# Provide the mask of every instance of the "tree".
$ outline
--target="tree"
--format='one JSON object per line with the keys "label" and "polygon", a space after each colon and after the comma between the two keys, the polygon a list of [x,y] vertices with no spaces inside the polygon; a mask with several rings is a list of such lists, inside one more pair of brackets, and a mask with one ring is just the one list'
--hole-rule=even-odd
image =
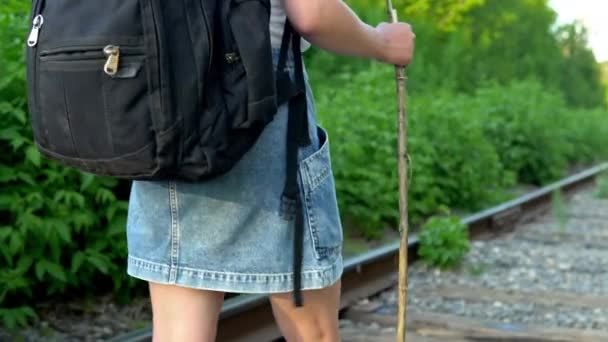
{"label": "tree", "polygon": [[591,108],[605,105],[605,89],[602,83],[602,75],[600,66],[597,62],[593,53],[588,46],[588,34],[586,28],[578,22],[562,26],[558,29],[557,36],[564,58],[564,62],[562,70],[560,82],[563,93],[569,104],[579,107],[586,107]]}

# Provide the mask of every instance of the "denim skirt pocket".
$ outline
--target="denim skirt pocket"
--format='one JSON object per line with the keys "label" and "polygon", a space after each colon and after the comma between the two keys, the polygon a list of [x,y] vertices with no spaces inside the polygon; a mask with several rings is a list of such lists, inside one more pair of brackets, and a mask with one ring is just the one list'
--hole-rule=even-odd
{"label": "denim skirt pocket", "polygon": [[330,149],[328,135],[323,128],[317,126],[320,149],[315,152],[300,162],[300,171],[304,197],[304,209],[311,237],[315,257],[319,260],[330,258],[335,258],[340,254],[343,240],[343,234],[339,217],[333,173],[331,167]]}

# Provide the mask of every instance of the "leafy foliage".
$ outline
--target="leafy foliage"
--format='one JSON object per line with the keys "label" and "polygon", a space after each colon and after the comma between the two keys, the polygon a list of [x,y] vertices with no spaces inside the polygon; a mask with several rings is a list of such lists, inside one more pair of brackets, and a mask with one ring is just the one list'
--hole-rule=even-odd
{"label": "leafy foliage", "polygon": [[560,119],[561,125],[566,134],[562,137],[566,144],[570,145],[568,159],[571,164],[587,164],[598,161],[603,161],[608,159],[608,150],[606,147],[606,137],[608,137],[608,114],[606,110],[602,109],[584,110],[586,109],[575,109],[566,111]]}
{"label": "leafy foliage", "polygon": [[478,120],[482,123],[486,135],[497,149],[504,167],[515,173],[520,181],[533,184],[542,184],[562,176],[568,163],[568,156],[572,155],[573,145],[567,140],[569,127],[560,123],[570,115],[565,109],[565,104],[559,93],[547,89],[537,82],[519,82],[511,84],[507,87],[493,86],[478,89],[474,100],[477,106],[476,110],[479,114]]}
{"label": "leafy foliage", "polygon": [[[414,62],[408,69],[409,117],[408,143],[411,160],[410,215],[415,225],[443,205],[471,210],[504,199],[503,189],[516,182],[543,184],[561,177],[570,164],[586,164],[605,159],[607,150],[603,143],[608,127],[597,63],[591,59],[586,34],[577,24],[555,27],[556,15],[545,0],[472,0],[462,1],[404,0],[394,2],[402,19],[412,23],[418,37]],[[351,222],[366,236],[375,237],[382,232],[377,227],[396,226],[396,112],[392,69],[367,61],[337,57],[321,51],[310,51],[307,55],[309,69],[317,95],[320,120],[330,131],[340,204],[345,219]],[[350,4],[369,22],[376,23],[386,20],[384,0],[351,0]],[[570,76],[564,74],[566,64]],[[598,107],[589,111],[584,107]]]}
{"label": "leafy foliage", "polygon": [[[347,79],[339,91],[322,87],[317,94],[321,123],[331,131],[333,160],[341,208],[349,219],[356,222],[365,235],[372,237],[385,222],[394,227],[399,215],[394,209],[398,207],[397,159],[396,154],[397,124],[394,113],[394,84],[383,81],[391,78],[391,69],[373,64],[369,70],[361,72]],[[410,169],[412,173],[411,186],[409,190],[411,218],[416,222],[433,213],[442,205],[465,207],[471,209],[480,208],[483,204],[501,199],[501,189],[513,183],[512,175],[503,171],[500,159],[494,148],[485,137],[479,121],[474,118],[475,113],[470,111],[471,101],[468,97],[446,94],[438,97],[427,97],[412,99],[410,109],[415,115],[409,115],[408,144],[411,158]],[[356,105],[352,105],[351,94],[360,94]],[[341,107],[344,111],[335,111]]]}
{"label": "leafy foliage", "polygon": [[6,327],[21,325],[36,317],[32,309],[24,304],[35,298],[39,300],[48,296],[80,292],[84,289],[91,292],[113,290],[124,293],[134,286],[134,281],[125,277],[122,264],[126,251],[126,242],[124,238],[124,227],[127,203],[116,198],[115,191],[119,183],[113,179],[97,177],[62,167],[41,157],[34,144],[27,113],[24,61],[24,40],[26,36],[28,2],[9,0],[3,2],[0,17],[0,55],[2,70],[0,74],[0,147],[0,205],[0,314]]}
{"label": "leafy foliage", "polygon": [[[505,189],[517,182],[543,184],[553,181],[562,176],[569,164],[591,164],[607,157],[608,147],[603,142],[608,126],[608,118],[604,110],[568,110],[558,92],[545,89],[537,81],[514,82],[508,86],[489,85],[478,89],[473,96],[438,91],[431,96],[420,95],[409,97],[408,144],[410,163],[409,211],[412,223],[416,225],[443,206],[470,210],[474,210],[506,199]],[[322,84],[317,88],[317,104],[321,124],[328,128],[332,142],[332,155],[341,210],[346,220],[350,221],[366,236],[374,238],[383,231],[379,227],[396,227],[398,218],[398,194],[396,149],[397,129],[394,90],[391,68],[372,63],[368,69],[355,74],[342,74],[343,85],[338,89],[327,87]],[[353,94],[358,97],[353,105]]]}
{"label": "leafy foliage", "polygon": [[5,309],[7,308],[0,308],[0,316],[1,320],[0,323],[7,328],[12,330],[20,326],[25,326],[28,324],[28,320],[37,319],[37,315],[31,307],[27,306],[21,306],[21,307]]}
{"label": "leafy foliage", "polygon": [[[557,14],[548,6],[548,0],[404,0],[393,1],[401,20],[411,23],[417,37],[416,51],[413,64],[407,69],[410,79],[409,90],[415,95],[433,92],[440,88],[472,94],[480,86],[491,80],[501,85],[507,85],[514,80],[534,79],[544,85],[550,85],[560,92],[568,106],[591,108],[605,106],[605,87],[601,81],[601,72],[588,45],[587,33],[578,22],[560,26],[556,25]],[[326,78],[338,72],[356,72],[367,67],[367,63],[342,57],[334,57],[325,52],[315,51],[307,57],[314,73]],[[385,0],[352,0],[348,2],[369,22],[375,24],[386,20]],[[339,83],[340,77],[332,77],[326,81]]]}
{"label": "leafy foliage", "polygon": [[577,22],[560,27],[557,33],[559,44],[565,59],[561,69],[561,87],[567,103],[579,107],[587,107],[591,108],[600,106],[604,104],[604,89],[602,85],[602,71],[600,66],[596,61],[593,52],[587,48],[588,34],[587,29],[580,23]]}
{"label": "leafy foliage", "polygon": [[423,227],[419,237],[420,246],[418,252],[423,262],[429,265],[445,269],[456,266],[460,263],[470,248],[468,236],[468,228],[456,217],[432,217]]}

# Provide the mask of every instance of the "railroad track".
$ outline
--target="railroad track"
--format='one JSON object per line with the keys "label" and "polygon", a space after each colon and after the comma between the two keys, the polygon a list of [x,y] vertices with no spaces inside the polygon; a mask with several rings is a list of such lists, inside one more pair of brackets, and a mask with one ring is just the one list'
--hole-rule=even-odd
{"label": "railroad track", "polygon": [[[605,307],[608,316],[608,296],[595,295],[585,295],[585,291],[574,293],[563,290],[549,293],[541,288],[517,293],[501,287],[477,287],[466,284],[458,285],[458,278],[452,278],[453,284],[439,282],[446,276],[421,267],[410,271],[434,275],[416,284],[417,274],[410,275],[410,302],[407,307],[414,305],[417,309],[408,311],[408,327],[411,331],[408,341],[421,342],[454,341],[608,341],[608,333],[577,328],[546,327],[538,323],[525,325],[497,320],[484,319],[471,314],[442,313],[420,310],[433,305],[443,305],[448,307],[454,303],[469,303],[473,309],[481,302],[491,301],[493,306],[508,307],[520,302],[547,307],[568,303],[597,312],[597,307]],[[395,341],[391,326],[396,325],[395,316],[391,311],[394,306],[394,300],[399,243],[391,244],[345,261],[345,267],[342,279],[342,298],[341,305],[344,327],[343,341]],[[553,248],[559,248],[559,242],[568,241],[567,236],[577,233],[569,230],[558,231],[561,240],[556,240],[554,228],[543,229],[543,221],[534,223],[534,219],[546,213],[551,207],[552,194],[558,189],[566,199],[591,187],[597,175],[608,170],[608,163],[585,171],[506,203],[464,218],[463,222],[469,227],[469,234],[474,241],[471,254],[482,260],[497,248],[485,241],[511,236],[510,241],[518,246],[528,243],[554,244]],[[276,327],[267,297],[247,295],[227,299],[221,313],[217,341],[273,341],[282,337]],[[113,338],[111,342],[132,342],[151,341],[152,331],[148,328]],[[572,248],[585,248],[598,242],[598,237],[608,237],[608,222],[603,233],[599,228],[584,241],[574,240]],[[503,260],[497,255],[505,267],[492,272],[505,272],[506,279],[519,279],[523,274],[510,274],[508,266],[530,261],[512,256]],[[603,217],[601,212],[588,213],[582,210],[572,212],[572,218],[577,219],[577,215],[597,221],[608,218],[608,209]],[[418,240],[416,234],[409,237],[409,263],[415,263],[417,256]],[[509,245],[505,244],[497,250],[508,250]],[[366,336],[366,324],[373,327]],[[532,228],[514,231],[515,227]],[[549,275],[536,273],[536,278]],[[440,297],[440,303],[432,302]],[[608,272],[608,263],[603,267]],[[513,267],[521,272],[522,267]],[[608,246],[608,238],[603,244]],[[604,259],[608,261],[608,251]]]}

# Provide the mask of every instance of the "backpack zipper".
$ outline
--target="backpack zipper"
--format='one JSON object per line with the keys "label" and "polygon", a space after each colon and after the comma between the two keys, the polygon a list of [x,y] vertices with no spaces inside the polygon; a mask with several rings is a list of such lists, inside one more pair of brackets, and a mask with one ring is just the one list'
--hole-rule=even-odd
{"label": "backpack zipper", "polygon": [[113,45],[109,45],[103,48],[103,52],[107,58],[106,62],[104,66],[104,72],[110,76],[114,76],[118,72],[120,55],[120,47]]}
{"label": "backpack zipper", "polygon": [[37,45],[40,31],[44,22],[44,18],[41,14],[37,14],[33,20],[32,30],[31,30],[27,43],[29,47],[33,47]]}
{"label": "backpack zipper", "polygon": [[120,55],[145,55],[145,50],[142,46],[130,45],[119,45],[111,44],[109,45],[88,45],[76,46],[78,45],[49,48],[41,51],[39,56],[43,59],[52,59],[64,54],[66,55],[70,53],[83,53],[88,54],[85,56],[79,56],[79,58],[102,58],[105,56],[104,49],[110,46],[115,46],[120,49]]}
{"label": "backpack zipper", "polygon": [[[72,46],[49,49],[41,51],[39,55],[42,62],[77,62],[81,61],[105,59],[103,70],[108,76],[115,76],[119,71],[120,62],[124,57],[135,56],[145,56],[144,49],[140,47],[128,46],[120,46],[111,44],[104,46]],[[72,56],[73,53],[79,53],[77,57]]]}
{"label": "backpack zipper", "polygon": [[44,23],[44,18],[41,13],[42,6],[45,0],[40,0],[36,2],[34,7],[32,11],[33,15],[32,24],[32,28],[28,37],[27,44],[30,47],[34,47],[37,45],[40,32],[41,28]]}
{"label": "backpack zipper", "polygon": [[[32,83],[31,86],[32,93],[30,96],[31,101],[29,110],[33,112],[32,120],[32,124],[36,125],[40,128],[44,127],[42,118],[37,118],[39,103],[40,103],[38,90],[39,78],[38,71],[39,67],[38,52],[36,47],[40,35],[40,31],[44,22],[44,18],[41,13],[44,2],[44,0],[36,0],[33,4],[31,19],[32,21],[32,27],[26,43],[29,48],[27,50],[27,56],[30,66],[27,72],[28,76]],[[42,144],[48,139],[48,131],[44,129],[38,134],[41,134]]]}

